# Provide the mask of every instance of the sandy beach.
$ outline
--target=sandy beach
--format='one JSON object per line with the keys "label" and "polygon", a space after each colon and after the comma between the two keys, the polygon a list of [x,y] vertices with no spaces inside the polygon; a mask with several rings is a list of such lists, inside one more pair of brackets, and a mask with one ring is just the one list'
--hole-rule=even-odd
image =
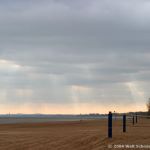
{"label": "sandy beach", "polygon": [[[108,147],[114,147],[110,149],[126,149],[124,148],[117,148],[120,144],[125,145],[129,144],[130,145],[134,144],[141,145],[150,145],[150,119],[143,119],[139,120],[138,124],[133,126],[129,120],[127,126],[127,132],[125,133],[122,132],[122,124],[121,120],[113,120],[113,138],[108,140],[107,135],[107,119],[102,119],[98,120],[91,120],[63,122],[39,123],[35,123],[1,124],[0,127],[0,150],[93,150],[108,149]],[[133,147],[129,149],[134,149]]]}

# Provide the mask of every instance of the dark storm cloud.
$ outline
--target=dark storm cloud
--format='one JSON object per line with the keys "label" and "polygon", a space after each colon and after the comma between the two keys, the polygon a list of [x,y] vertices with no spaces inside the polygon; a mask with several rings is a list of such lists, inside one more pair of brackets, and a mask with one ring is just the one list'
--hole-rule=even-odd
{"label": "dark storm cloud", "polygon": [[[36,0],[6,0],[0,1],[0,64],[1,82],[0,86],[5,92],[5,97],[3,93],[3,99],[9,103],[11,97],[14,102],[18,102],[18,98],[23,103],[30,101],[36,101],[54,103],[68,103],[72,101],[75,92],[78,96],[79,102],[86,102],[90,103],[90,101],[111,103],[112,100],[119,102],[121,98],[125,103],[133,100],[131,92],[138,96],[138,90],[140,85],[145,97],[149,94],[143,82],[150,82],[149,74],[150,58],[150,2],[146,0],[116,0],[112,1],[108,0],[83,0],[79,1],[69,0],[46,0],[42,1]],[[134,89],[136,85],[136,90],[131,91],[130,87]],[[113,90],[118,88],[119,84],[120,90]]]}

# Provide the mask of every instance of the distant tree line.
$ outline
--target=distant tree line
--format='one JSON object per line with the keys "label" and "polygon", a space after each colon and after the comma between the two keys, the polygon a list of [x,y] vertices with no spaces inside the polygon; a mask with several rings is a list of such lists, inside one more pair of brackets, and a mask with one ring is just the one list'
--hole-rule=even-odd
{"label": "distant tree line", "polygon": [[145,105],[147,105],[148,115],[150,115],[150,99],[149,97],[147,104]]}

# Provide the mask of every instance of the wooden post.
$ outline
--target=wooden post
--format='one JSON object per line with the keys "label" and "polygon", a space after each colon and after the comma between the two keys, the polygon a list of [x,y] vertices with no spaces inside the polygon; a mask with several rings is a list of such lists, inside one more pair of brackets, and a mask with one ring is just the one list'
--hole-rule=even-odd
{"label": "wooden post", "polygon": [[112,114],[113,113],[109,112],[108,117],[108,138],[112,138]]}
{"label": "wooden post", "polygon": [[126,115],[124,113],[123,118],[123,132],[126,132]]}
{"label": "wooden post", "polygon": [[132,122],[134,126],[134,117],[133,115]]}
{"label": "wooden post", "polygon": [[136,124],[138,122],[137,115],[136,113]]}

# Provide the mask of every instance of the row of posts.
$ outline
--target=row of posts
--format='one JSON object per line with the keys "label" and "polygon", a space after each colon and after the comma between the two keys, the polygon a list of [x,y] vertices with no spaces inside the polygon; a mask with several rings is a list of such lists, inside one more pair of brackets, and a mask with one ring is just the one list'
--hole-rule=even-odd
{"label": "row of posts", "polygon": [[[108,138],[112,138],[112,117],[113,117],[111,112],[109,112],[108,117]],[[123,119],[122,117],[123,120],[123,124],[122,122],[123,126],[123,132],[126,132],[126,114],[123,114]],[[135,117],[133,114],[132,119],[132,123],[133,125],[138,122],[137,115],[137,113]]]}

